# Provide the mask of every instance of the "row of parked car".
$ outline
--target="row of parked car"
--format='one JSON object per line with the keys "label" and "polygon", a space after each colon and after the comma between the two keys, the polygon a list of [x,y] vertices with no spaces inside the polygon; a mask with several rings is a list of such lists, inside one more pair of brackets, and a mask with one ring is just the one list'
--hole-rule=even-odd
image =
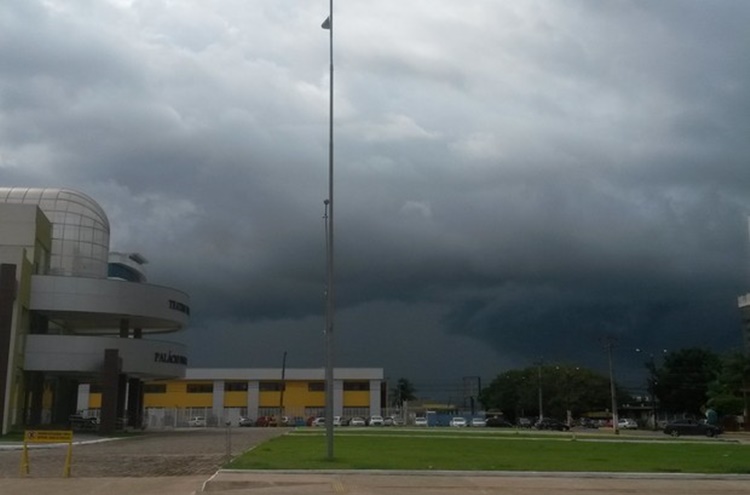
{"label": "row of parked car", "polygon": [[[367,418],[357,416],[349,418],[340,416],[334,416],[333,421],[333,426],[402,426],[404,423],[402,419],[396,416],[390,416],[384,417],[380,415],[374,415]],[[308,424],[311,426],[325,426],[325,417],[318,417],[313,419],[311,423]]]}
{"label": "row of parked car", "polygon": [[[564,422],[551,418],[544,418],[534,423],[527,418],[523,418],[515,425],[500,417],[491,417],[486,419],[477,417],[469,419],[460,416],[450,418],[449,427],[465,427],[534,428],[542,430],[568,431],[571,427]],[[723,432],[721,428],[703,421],[691,419],[680,419],[668,423],[663,427],[663,432],[672,436],[689,435],[703,435],[711,437],[718,435]],[[267,416],[262,416],[255,420],[247,417],[241,417],[238,424],[242,427],[293,426],[300,426],[304,425],[318,427],[325,426],[325,417],[294,418]],[[402,419],[394,416],[384,417],[380,415],[374,415],[368,418],[358,417],[347,418],[340,416],[333,416],[333,426],[374,426],[400,426],[404,424]],[[70,418],[71,428],[79,430],[94,429],[98,426],[96,418],[85,418],[74,414]],[[638,424],[631,418],[623,418],[618,421],[618,429],[633,430],[638,428]],[[203,427],[207,426],[206,418],[197,415],[188,421],[188,425],[192,427]],[[417,416],[413,426],[424,427],[428,426],[428,419],[423,416]],[[600,424],[582,420],[580,426],[591,428],[597,428]],[[611,427],[611,421],[602,426]]]}

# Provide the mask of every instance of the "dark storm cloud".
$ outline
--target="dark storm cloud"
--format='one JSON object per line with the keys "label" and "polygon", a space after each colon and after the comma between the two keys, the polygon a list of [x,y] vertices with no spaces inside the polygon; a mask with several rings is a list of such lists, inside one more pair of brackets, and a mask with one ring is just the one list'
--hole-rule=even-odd
{"label": "dark storm cloud", "polygon": [[[541,357],[602,367],[602,336],[617,336],[624,364],[637,368],[642,363],[628,348],[706,345],[722,351],[739,343],[735,298],[750,282],[746,216],[750,210],[748,59],[741,50],[749,43],[746,2],[473,2],[469,4],[424,0],[412,2],[344,2],[336,6],[336,259],[338,348],[342,365],[385,366],[387,374],[429,378],[492,374],[507,366],[524,366]],[[18,1],[0,6],[0,44],[8,49],[0,62],[0,173],[9,185],[74,187],[100,201],[111,219],[113,249],[139,251],[149,259],[149,280],[183,288],[192,295],[193,326],[184,337],[192,347],[191,362],[201,366],[273,366],[286,349],[301,367],[320,364],[324,271],[323,200],[327,193],[328,54],[326,32],[319,28],[328,4],[261,2],[179,3],[113,1],[79,3]]]}

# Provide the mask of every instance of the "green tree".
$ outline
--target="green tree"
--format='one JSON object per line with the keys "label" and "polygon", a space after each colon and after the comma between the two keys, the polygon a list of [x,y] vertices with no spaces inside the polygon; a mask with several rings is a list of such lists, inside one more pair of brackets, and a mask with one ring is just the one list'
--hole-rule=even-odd
{"label": "green tree", "polygon": [[[588,412],[608,410],[611,405],[611,399],[609,378],[589,369],[571,365],[545,365],[529,367],[519,370],[510,370],[497,376],[481,393],[480,399],[487,409],[500,410],[509,420],[514,421],[521,416],[539,416],[539,391],[541,386],[543,416],[565,419],[569,410],[574,418]],[[618,403],[625,403],[629,397],[618,389]]]}
{"label": "green tree", "polygon": [[697,416],[702,414],[701,410],[707,405],[709,385],[717,379],[721,370],[721,360],[718,355],[708,350],[700,348],[686,348],[667,354],[661,367],[655,369],[654,392],[660,403],[662,409],[672,413],[689,413]]}
{"label": "green tree", "polygon": [[412,383],[407,378],[399,378],[395,386],[391,391],[391,403],[395,406],[401,406],[406,401],[411,401],[416,399],[416,390]]}
{"label": "green tree", "polygon": [[708,406],[717,410],[720,414],[741,415],[747,415],[748,401],[747,392],[750,385],[750,357],[737,352],[724,357],[720,371],[716,380],[708,385]]}

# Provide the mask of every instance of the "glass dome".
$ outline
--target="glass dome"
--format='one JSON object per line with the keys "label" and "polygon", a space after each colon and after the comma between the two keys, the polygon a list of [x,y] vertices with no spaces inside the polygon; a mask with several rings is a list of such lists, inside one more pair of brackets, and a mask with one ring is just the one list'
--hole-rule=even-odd
{"label": "glass dome", "polygon": [[55,188],[14,188],[0,188],[0,203],[36,204],[49,219],[53,227],[49,274],[57,275],[107,278],[110,228],[108,219],[102,208],[91,198],[74,190]]}

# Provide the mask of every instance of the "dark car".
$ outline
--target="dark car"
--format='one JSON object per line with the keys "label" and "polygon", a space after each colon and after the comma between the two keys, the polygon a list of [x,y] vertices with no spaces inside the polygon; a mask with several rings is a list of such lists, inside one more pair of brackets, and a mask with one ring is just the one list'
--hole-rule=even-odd
{"label": "dark car", "polygon": [[515,426],[513,424],[501,418],[497,417],[486,418],[486,426],[489,427],[512,428]]}
{"label": "dark car", "polygon": [[708,424],[704,421],[699,421],[691,419],[680,419],[668,423],[664,428],[664,433],[668,434],[675,437],[682,435],[703,435],[711,437],[718,435],[722,433],[722,429],[717,426]]}
{"label": "dark car", "polygon": [[240,417],[238,424],[241,427],[252,427],[255,425],[255,421],[251,418],[242,416],[244,417]]}
{"label": "dark car", "polygon": [[548,418],[544,418],[535,424],[535,427],[540,430],[548,430],[565,431],[569,430],[569,426],[562,422],[554,419]]}
{"label": "dark car", "polygon": [[531,418],[520,417],[522,418],[518,418],[517,423],[518,427],[523,428],[531,428],[534,424]]}
{"label": "dark car", "polygon": [[95,430],[98,426],[98,419],[95,417],[88,417],[76,414],[69,416],[69,422],[71,429],[76,430]]}

